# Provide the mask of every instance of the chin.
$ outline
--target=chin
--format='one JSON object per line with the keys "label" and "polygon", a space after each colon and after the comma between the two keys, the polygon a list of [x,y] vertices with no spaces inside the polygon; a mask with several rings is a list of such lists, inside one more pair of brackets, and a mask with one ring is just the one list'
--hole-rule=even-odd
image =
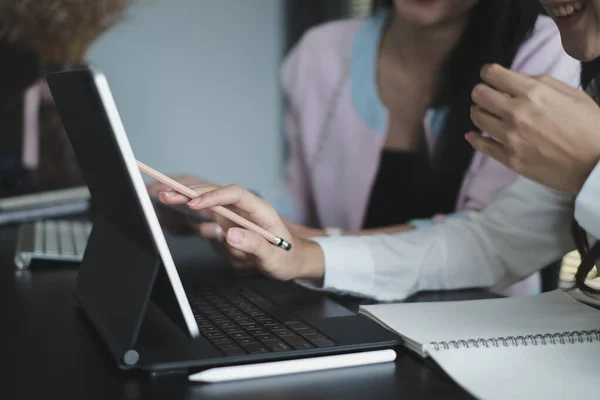
{"label": "chin", "polygon": [[409,11],[405,12],[399,12],[399,16],[401,20],[405,21],[411,25],[424,28],[434,26],[440,23],[442,19],[437,15],[430,12]]}
{"label": "chin", "polygon": [[574,39],[570,40],[565,38],[563,38],[562,42],[565,52],[570,56],[580,61],[585,62],[594,60],[600,57],[600,46],[594,46],[590,44],[587,44],[583,41]]}

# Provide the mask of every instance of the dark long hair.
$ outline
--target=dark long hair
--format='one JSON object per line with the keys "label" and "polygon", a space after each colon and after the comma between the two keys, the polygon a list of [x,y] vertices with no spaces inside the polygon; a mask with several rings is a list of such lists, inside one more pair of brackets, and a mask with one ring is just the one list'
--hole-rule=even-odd
{"label": "dark long hair", "polygon": [[[459,191],[473,156],[473,149],[464,138],[465,133],[476,129],[470,118],[470,108],[472,104],[470,96],[472,89],[480,80],[480,69],[487,63],[497,63],[510,68],[518,50],[525,40],[529,38],[539,14],[537,2],[530,0],[481,0],[472,10],[470,19],[460,41],[446,61],[435,102],[431,106],[448,106],[448,112],[442,133],[437,143],[432,161],[435,178],[438,212],[447,213],[454,212]],[[377,0],[374,7],[393,9],[393,0]]]}
{"label": "dark long hair", "polygon": [[[586,278],[595,266],[597,261],[600,257],[600,242],[597,242],[590,248],[586,233],[573,218],[572,230],[577,249],[581,257],[581,263],[575,275],[575,285],[584,293],[599,295],[600,290],[594,289],[590,287],[586,284]],[[589,62],[583,62],[581,70],[581,85],[596,102],[600,104],[600,88],[596,79],[600,74],[600,58]]]}

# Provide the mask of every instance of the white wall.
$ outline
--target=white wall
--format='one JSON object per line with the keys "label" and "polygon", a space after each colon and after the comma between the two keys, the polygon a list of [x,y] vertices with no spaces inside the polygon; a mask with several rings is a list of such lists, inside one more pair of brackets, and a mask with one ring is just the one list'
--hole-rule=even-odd
{"label": "white wall", "polygon": [[280,179],[282,158],[281,103],[279,91],[279,66],[283,49],[283,0],[139,0],[125,19],[96,42],[89,53],[89,60],[106,74],[136,156],[165,173],[189,172],[223,184],[238,183],[257,190],[268,190]]}

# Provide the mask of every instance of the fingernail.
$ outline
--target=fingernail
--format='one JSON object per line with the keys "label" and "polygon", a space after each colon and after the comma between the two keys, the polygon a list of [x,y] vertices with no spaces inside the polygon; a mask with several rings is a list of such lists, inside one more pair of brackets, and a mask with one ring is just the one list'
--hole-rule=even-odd
{"label": "fingernail", "polygon": [[471,138],[469,133],[468,133],[466,134],[465,135],[465,139],[469,142],[471,142]]}
{"label": "fingernail", "polygon": [[237,230],[230,230],[228,233],[228,237],[231,242],[235,244],[241,244],[243,241],[243,233]]}
{"label": "fingernail", "polygon": [[202,198],[197,198],[192,200],[187,203],[188,206],[193,207],[197,206],[202,202]]}
{"label": "fingernail", "polygon": [[166,197],[170,197],[174,194],[170,192],[166,192],[164,191],[160,193]]}

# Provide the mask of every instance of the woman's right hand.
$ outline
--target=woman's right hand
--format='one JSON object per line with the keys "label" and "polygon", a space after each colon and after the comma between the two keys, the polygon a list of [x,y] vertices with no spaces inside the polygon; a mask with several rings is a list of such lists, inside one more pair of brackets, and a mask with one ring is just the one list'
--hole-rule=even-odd
{"label": "woman's right hand", "polygon": [[190,201],[184,196],[172,191],[160,193],[160,200],[167,204],[187,204],[192,210],[206,211],[216,206],[224,206],[292,244],[291,251],[286,251],[268,242],[265,238],[254,232],[237,226],[230,221],[211,211],[215,220],[222,228],[225,234],[223,243],[231,253],[251,262],[265,275],[282,280],[287,280],[299,278],[316,279],[322,279],[324,272],[324,257],[319,245],[309,240],[296,237],[292,235],[285,223],[275,210],[272,205],[248,191],[238,186],[220,187],[216,185],[206,185],[193,188],[198,194],[197,198]]}

